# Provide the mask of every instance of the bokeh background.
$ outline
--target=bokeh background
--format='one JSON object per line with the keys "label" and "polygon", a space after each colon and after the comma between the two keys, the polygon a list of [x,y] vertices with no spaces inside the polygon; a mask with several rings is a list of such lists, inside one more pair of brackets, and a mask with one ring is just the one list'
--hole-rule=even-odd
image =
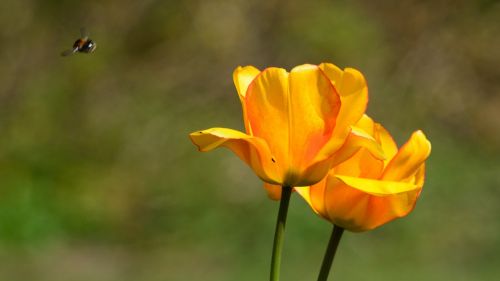
{"label": "bokeh background", "polygon": [[[267,280],[277,204],[267,198],[256,175],[227,149],[200,154],[186,137],[190,131],[216,126],[242,129],[241,108],[232,81],[232,70],[239,65],[292,67],[304,63],[332,62],[341,67],[354,67],[362,71],[368,80],[370,95],[368,113],[392,132],[400,145],[418,128],[425,130],[433,146],[423,193],[412,215],[365,234],[345,233],[332,271],[337,280],[497,280],[500,275],[500,23],[500,1],[324,1],[237,0],[143,1],[69,1],[1,0],[0,11],[0,280],[76,281]],[[297,195],[292,197],[282,267],[282,280],[315,280],[332,226],[317,217]],[[59,53],[72,45],[83,25],[98,44],[96,53],[62,58]]]}

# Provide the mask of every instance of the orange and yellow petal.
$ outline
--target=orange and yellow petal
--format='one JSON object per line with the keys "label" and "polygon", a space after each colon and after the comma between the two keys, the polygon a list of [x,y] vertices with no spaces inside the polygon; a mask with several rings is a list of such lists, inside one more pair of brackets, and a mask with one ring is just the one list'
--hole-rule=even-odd
{"label": "orange and yellow petal", "polygon": [[[342,145],[351,131],[351,126],[360,120],[365,112],[368,101],[368,90],[364,76],[358,71],[351,68],[347,68],[343,71],[333,64],[327,63],[323,63],[318,66],[329,79],[340,96],[341,106],[336,122],[336,126],[331,138],[321,151],[317,156],[317,160],[321,160],[325,157],[330,157],[332,153],[339,149]],[[342,161],[336,161],[337,163]]]}
{"label": "orange and yellow petal", "polygon": [[384,165],[383,160],[378,159],[374,157],[367,149],[361,148],[352,156],[347,160],[337,165],[332,170],[337,174],[355,177],[368,178],[377,178],[383,173]]}
{"label": "orange and yellow petal", "polygon": [[239,66],[234,70],[233,75],[233,80],[241,103],[245,127],[248,134],[252,134],[251,128],[249,125],[247,118],[245,102],[245,98],[246,92],[249,86],[253,80],[261,71],[252,66],[247,66],[243,67]]}
{"label": "orange and yellow petal", "polygon": [[421,189],[422,188],[414,184],[395,182],[386,182],[370,179],[362,179],[354,177],[341,177],[330,174],[326,179],[310,187],[300,188],[296,188],[297,191],[312,208],[314,211],[327,220],[348,230],[356,232],[370,230],[397,218],[407,215],[413,209]]}
{"label": "orange and yellow petal", "polygon": [[224,128],[213,128],[205,130],[194,132],[190,134],[190,138],[195,145],[203,152],[209,151],[219,147],[225,147],[231,150],[252,168],[252,169],[263,181],[276,184],[281,182],[283,178],[280,178],[276,164],[273,160],[271,153],[268,146],[264,140],[259,138],[254,137],[235,130]]}
{"label": "orange and yellow petal", "polygon": [[382,174],[384,166],[385,152],[378,141],[375,139],[376,133],[376,123],[366,115],[363,115],[361,119],[356,123],[356,127],[353,126],[350,134],[345,144],[337,153],[335,157],[336,161],[332,166],[337,174],[367,178],[377,178]]}
{"label": "orange and yellow petal", "polygon": [[403,146],[391,160],[387,165],[382,176],[382,179],[390,181],[405,181],[410,180],[428,157],[431,151],[431,145],[423,132],[419,130],[413,133],[409,140]]}
{"label": "orange and yellow petal", "polygon": [[374,136],[377,140],[385,154],[386,158],[384,161],[384,165],[387,166],[387,165],[392,158],[397,154],[398,150],[397,146],[395,142],[389,132],[380,124],[376,123],[375,126],[374,130],[375,136]]}
{"label": "orange and yellow petal", "polygon": [[342,147],[335,153],[332,160],[332,167],[335,167],[343,163],[350,158],[361,149],[367,150],[375,159],[382,160],[386,158],[381,146],[377,142],[373,137],[362,129],[352,126],[351,131]]}
{"label": "orange and yellow petal", "polygon": [[237,92],[241,100],[243,100],[246,94],[248,88],[251,83],[260,72],[261,71],[252,66],[245,66],[243,67],[239,66],[234,70],[233,75],[233,81],[237,90]]}
{"label": "orange and yellow petal", "polygon": [[342,71],[336,66],[330,63],[322,63],[319,66],[334,85],[340,97],[342,105],[337,119],[337,123],[334,134],[343,137],[348,133],[349,127],[357,122],[363,115],[366,109],[368,101],[368,89],[366,81],[362,73],[355,69],[351,68],[347,68]]}
{"label": "orange and yellow petal", "polygon": [[375,135],[375,123],[372,118],[365,114],[363,114],[361,118],[355,123],[355,127],[356,127],[362,130],[367,133],[371,136],[374,137]]}
{"label": "orange and yellow petal", "polygon": [[343,74],[343,72],[340,68],[335,65],[331,63],[322,63],[318,66],[332,82],[333,83],[335,87],[339,88],[338,86],[341,82]]}
{"label": "orange and yellow petal", "polygon": [[366,178],[355,177],[339,175],[335,175],[335,177],[347,185],[368,194],[375,196],[381,196],[394,195],[408,192],[416,190],[422,187],[418,186],[414,183],[405,182],[397,181],[388,181]]}
{"label": "orange and yellow petal", "polygon": [[261,72],[252,82],[249,86],[245,98],[245,106],[247,115],[247,119],[252,129],[252,135],[263,139],[267,142],[275,160],[282,169],[285,169],[289,162],[289,133],[288,129],[289,111],[288,78],[288,74],[285,69],[275,68],[268,68]]}
{"label": "orange and yellow petal", "polygon": [[321,149],[333,136],[340,108],[340,98],[330,81],[318,67],[313,65],[301,65],[291,70],[289,79],[290,109],[291,113],[289,122],[290,138],[290,154],[293,155],[292,164],[297,167],[307,167]]}
{"label": "orange and yellow petal", "polygon": [[410,191],[410,192],[384,196],[374,196],[353,188],[340,181],[329,187],[329,194],[330,198],[338,198],[338,200],[332,200],[328,205],[328,213],[332,222],[344,228],[354,232],[358,232],[371,230],[393,220],[406,215],[413,209],[419,193],[418,191]]}
{"label": "orange and yellow petal", "polygon": [[[368,115],[364,114],[360,120],[356,123],[356,127],[361,129],[368,134],[374,138],[379,145],[379,147],[385,156],[384,161],[384,165],[386,166],[390,160],[394,157],[398,150],[397,146],[392,137],[386,129],[380,124],[373,121]],[[382,159],[375,153],[374,156],[379,159]],[[372,153],[375,151],[371,150]]]}
{"label": "orange and yellow petal", "polygon": [[332,157],[330,158],[324,159],[321,161],[314,161],[307,166],[305,170],[302,171],[301,176],[299,180],[295,182],[294,186],[307,186],[318,182],[323,179],[328,172],[332,165],[334,158]]}

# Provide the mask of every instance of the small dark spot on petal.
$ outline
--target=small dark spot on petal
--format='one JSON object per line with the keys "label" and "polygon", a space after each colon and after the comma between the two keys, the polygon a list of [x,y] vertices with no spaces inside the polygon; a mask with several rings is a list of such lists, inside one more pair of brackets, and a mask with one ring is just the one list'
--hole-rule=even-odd
{"label": "small dark spot on petal", "polygon": [[275,159],[273,158],[271,158],[272,162],[275,163],[276,163]]}

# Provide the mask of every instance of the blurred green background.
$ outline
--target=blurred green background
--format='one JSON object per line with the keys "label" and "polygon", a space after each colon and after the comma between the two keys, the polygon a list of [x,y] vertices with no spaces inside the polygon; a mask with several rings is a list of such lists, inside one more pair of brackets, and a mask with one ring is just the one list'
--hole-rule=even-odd
{"label": "blurred green background", "polygon": [[[190,131],[216,126],[242,129],[241,109],[232,81],[232,70],[239,65],[292,67],[304,63],[332,62],[341,67],[354,67],[362,71],[368,80],[370,95],[368,113],[392,132],[400,145],[419,127],[424,130],[433,144],[424,190],[415,210],[409,216],[370,232],[359,234],[345,233],[332,271],[336,280],[496,280],[500,274],[500,41],[500,5],[498,1],[280,1],[276,0],[258,1],[156,1],[69,1],[1,0],[0,13],[0,280],[76,281],[267,280],[277,204],[267,198],[259,180],[246,165],[226,149],[200,154],[186,137]],[[292,196],[282,269],[282,280],[315,280],[331,228],[330,224],[317,217],[297,196]],[[94,54],[61,58],[60,52],[72,46],[83,25],[99,46]]]}

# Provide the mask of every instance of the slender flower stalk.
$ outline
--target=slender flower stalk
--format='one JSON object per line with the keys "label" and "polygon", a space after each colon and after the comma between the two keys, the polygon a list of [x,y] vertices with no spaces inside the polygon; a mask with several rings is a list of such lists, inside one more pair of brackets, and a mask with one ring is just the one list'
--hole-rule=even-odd
{"label": "slender flower stalk", "polygon": [[282,192],[277,220],[274,238],[271,263],[270,281],[278,281],[279,279],[281,258],[281,254],[284,238],[285,229],[288,209],[290,199],[292,190],[292,187],[284,186]]}
{"label": "slender flower stalk", "polygon": [[317,281],[327,281],[330,270],[341,238],[344,231],[343,228],[333,224],[333,228],[324,258],[322,264],[320,272]]}

